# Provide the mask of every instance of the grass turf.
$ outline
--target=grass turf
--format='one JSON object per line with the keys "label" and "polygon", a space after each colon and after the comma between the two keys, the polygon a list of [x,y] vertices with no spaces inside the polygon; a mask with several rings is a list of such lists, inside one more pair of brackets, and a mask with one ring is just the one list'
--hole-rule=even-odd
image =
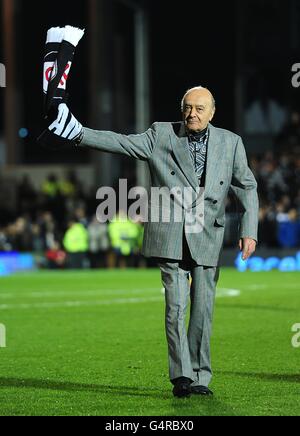
{"label": "grass turf", "polygon": [[[7,328],[7,348],[0,349],[0,415],[76,415],[133,416],[270,415],[299,415],[300,375],[300,350],[292,347],[292,326],[300,321],[300,296],[299,273],[241,273],[226,268],[221,274],[216,305],[212,349],[215,374],[211,388],[216,392],[213,399],[194,397],[182,400],[173,398],[168,378],[167,351],[164,329],[164,306],[159,270],[41,273],[0,278],[0,322]],[[240,295],[234,292],[223,291],[232,288],[240,291]]]}

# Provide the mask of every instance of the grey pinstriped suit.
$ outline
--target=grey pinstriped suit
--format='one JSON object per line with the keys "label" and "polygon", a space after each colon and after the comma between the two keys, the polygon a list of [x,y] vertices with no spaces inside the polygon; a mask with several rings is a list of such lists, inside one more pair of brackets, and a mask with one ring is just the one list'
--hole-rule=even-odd
{"label": "grey pinstriped suit", "polygon": [[[211,380],[210,340],[215,290],[218,278],[218,264],[223,242],[225,222],[225,200],[231,187],[242,204],[244,211],[241,221],[240,238],[248,237],[257,240],[258,210],[257,183],[248,166],[245,150],[241,138],[232,132],[217,128],[210,124],[204,198],[204,230],[195,234],[187,233],[186,222],[174,222],[174,215],[171,213],[171,222],[148,222],[145,226],[143,250],[144,256],[158,258],[166,293],[166,326],[169,349],[170,380],[183,376],[190,378],[197,384],[208,386]],[[197,192],[198,182],[189,151],[188,142],[183,123],[156,123],[144,134],[127,136],[110,132],[85,129],[81,146],[95,148],[106,152],[124,154],[147,162],[150,170],[152,187],[180,188],[191,187]],[[191,296],[191,315],[188,334],[185,329],[185,316],[188,305]],[[199,197],[183,213],[194,213]],[[189,283],[189,273],[193,279],[191,289]],[[155,208],[150,197],[149,208]]]}

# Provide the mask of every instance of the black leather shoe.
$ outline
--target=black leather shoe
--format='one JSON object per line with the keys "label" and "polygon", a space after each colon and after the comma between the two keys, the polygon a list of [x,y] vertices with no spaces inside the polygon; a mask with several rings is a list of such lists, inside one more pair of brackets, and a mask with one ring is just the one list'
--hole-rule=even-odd
{"label": "black leather shoe", "polygon": [[191,380],[187,378],[183,377],[177,379],[173,382],[174,384],[173,395],[176,397],[180,398],[189,397],[191,394]]}
{"label": "black leather shoe", "polygon": [[213,396],[213,392],[208,388],[204,386],[191,386],[191,390],[192,394],[206,396]]}

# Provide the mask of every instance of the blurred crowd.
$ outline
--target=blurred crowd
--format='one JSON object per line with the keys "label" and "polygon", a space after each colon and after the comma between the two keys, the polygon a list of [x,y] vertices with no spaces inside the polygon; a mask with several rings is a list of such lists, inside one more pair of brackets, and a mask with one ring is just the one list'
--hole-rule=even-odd
{"label": "blurred crowd", "polygon": [[[260,202],[259,223],[259,246],[265,248],[278,248],[291,249],[300,247],[300,113],[296,112],[292,112],[290,120],[284,126],[280,133],[275,137],[273,150],[255,154],[249,156],[249,164],[253,172],[258,183],[258,190]],[[227,210],[227,221],[232,223],[235,228],[237,223],[237,212],[240,212],[240,208],[233,196],[229,195]],[[232,242],[229,235],[225,245],[230,246]]]}
{"label": "blurred crowd", "polygon": [[140,254],[143,240],[143,233],[144,229],[141,223],[132,221],[121,211],[108,223],[102,223],[98,221],[95,214],[97,206],[95,195],[87,195],[74,174],[70,174],[65,180],[60,180],[53,173],[46,178],[39,191],[34,188],[29,176],[24,177],[17,190],[17,199],[18,211],[17,218],[0,225],[0,251],[8,252],[13,251],[35,253],[41,267],[52,268],[69,268],[73,269],[111,267],[145,267],[145,261]]}
{"label": "blurred crowd", "polygon": [[[34,188],[29,176],[25,176],[17,189],[17,199],[18,211],[15,217],[1,217],[0,228],[0,251],[32,252],[40,257],[41,266],[53,268],[86,268],[144,266],[147,262],[141,255],[144,228],[142,224],[126,219],[119,220],[117,215],[111,222],[104,224],[97,221],[95,214],[98,205],[95,198],[95,190],[88,194],[82,189],[82,185],[72,172],[62,181],[53,174],[48,176],[38,191]],[[278,136],[273,150],[249,156],[250,166],[257,180],[260,200],[259,233],[260,246],[267,248],[300,248],[300,114],[295,112],[291,119]],[[229,196],[227,207],[227,220],[235,222],[239,208],[234,196]],[[228,234],[224,241],[227,247],[236,247],[236,231],[233,235]]]}
{"label": "blurred crowd", "polygon": [[250,161],[251,167],[258,182],[258,189],[260,197],[260,244],[269,247],[296,248],[300,247],[300,113],[293,111],[290,122],[286,125],[278,136],[275,144],[274,151],[265,153],[261,156],[252,157]]}

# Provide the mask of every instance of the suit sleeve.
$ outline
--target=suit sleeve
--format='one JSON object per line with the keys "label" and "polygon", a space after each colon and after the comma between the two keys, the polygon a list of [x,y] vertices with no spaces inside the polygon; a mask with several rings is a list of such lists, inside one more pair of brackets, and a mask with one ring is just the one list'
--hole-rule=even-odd
{"label": "suit sleeve", "polygon": [[150,159],[154,150],[157,140],[156,124],[154,124],[145,133],[137,135],[128,135],[128,136],[108,131],[98,131],[85,128],[82,143],[78,146],[82,147],[86,147],[109,153],[126,155],[135,159],[146,161]]}
{"label": "suit sleeve", "polygon": [[257,191],[257,183],[253,174],[248,165],[248,163],[245,148],[241,138],[239,138],[236,148],[235,154],[231,188],[242,205],[243,209],[240,231],[240,237],[243,238],[249,237],[257,241],[258,239],[259,202]]}

